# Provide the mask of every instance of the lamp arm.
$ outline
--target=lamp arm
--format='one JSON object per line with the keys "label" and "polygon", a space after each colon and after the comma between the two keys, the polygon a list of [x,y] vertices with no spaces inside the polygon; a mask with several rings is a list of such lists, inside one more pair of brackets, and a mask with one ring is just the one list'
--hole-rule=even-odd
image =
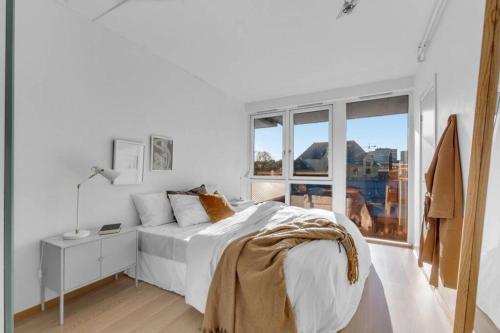
{"label": "lamp arm", "polygon": [[79,183],[77,184],[77,188],[78,188],[83,184],[89,180],[96,176],[102,172],[101,170],[94,170],[94,171],[91,175],[84,179]]}
{"label": "lamp arm", "polygon": [[77,184],[77,197],[76,216],[76,227],[75,231],[78,235],[79,229],[79,205],[80,189],[81,185],[93,178],[102,172],[101,170],[97,170],[96,168],[92,174]]}

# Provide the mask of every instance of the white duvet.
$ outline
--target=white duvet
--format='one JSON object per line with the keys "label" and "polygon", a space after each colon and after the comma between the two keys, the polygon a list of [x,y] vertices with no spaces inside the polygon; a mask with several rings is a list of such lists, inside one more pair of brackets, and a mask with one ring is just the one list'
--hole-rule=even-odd
{"label": "white duvet", "polygon": [[205,308],[209,287],[218,262],[226,246],[233,240],[263,228],[288,222],[299,216],[309,216],[329,218],[347,228],[356,243],[359,257],[359,281],[352,286],[347,278],[347,259],[343,247],[340,253],[338,242],[325,240],[303,243],[289,251],[284,266],[287,293],[295,311],[298,332],[304,333],[329,332],[336,332],[347,325],[358,307],[371,264],[371,260],[368,246],[356,226],[343,215],[322,210],[307,210],[272,202],[268,202],[248,208],[232,217],[217,223],[200,232],[191,238],[187,250],[186,302],[203,313]]}

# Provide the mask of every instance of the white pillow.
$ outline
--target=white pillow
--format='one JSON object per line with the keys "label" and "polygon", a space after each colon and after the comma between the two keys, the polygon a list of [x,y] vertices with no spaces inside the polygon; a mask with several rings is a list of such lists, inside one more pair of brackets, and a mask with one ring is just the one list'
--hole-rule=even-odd
{"label": "white pillow", "polygon": [[131,195],[139,215],[142,225],[145,227],[157,226],[163,224],[175,222],[175,218],[172,211],[172,208],[165,192],[159,192],[161,193],[139,194]]}
{"label": "white pillow", "polygon": [[177,221],[180,227],[186,227],[192,225],[201,223],[210,222],[210,219],[200,201],[197,195],[169,194],[168,196]]}

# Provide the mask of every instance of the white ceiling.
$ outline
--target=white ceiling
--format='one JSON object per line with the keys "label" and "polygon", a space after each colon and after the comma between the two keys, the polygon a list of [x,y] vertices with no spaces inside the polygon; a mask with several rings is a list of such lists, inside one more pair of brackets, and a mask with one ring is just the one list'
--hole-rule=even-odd
{"label": "white ceiling", "polygon": [[[97,22],[172,62],[232,96],[244,102],[329,89],[412,75],[416,70],[416,51],[435,0],[362,0],[352,15],[336,19],[342,0],[130,0],[123,5],[101,18]],[[121,0],[64,0],[65,4],[91,18],[96,16]]]}

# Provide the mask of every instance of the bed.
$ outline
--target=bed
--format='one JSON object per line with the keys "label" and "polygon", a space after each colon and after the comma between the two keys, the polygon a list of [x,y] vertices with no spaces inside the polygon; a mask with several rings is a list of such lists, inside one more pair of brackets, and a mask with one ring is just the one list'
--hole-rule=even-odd
{"label": "bed", "polygon": [[139,260],[138,279],[157,286],[167,290],[173,291],[181,295],[184,295],[185,286],[186,260],[187,245],[191,237],[200,231],[210,226],[212,223],[202,223],[182,228],[176,223],[170,223],[152,227],[139,227]]}
{"label": "bed", "polygon": [[277,202],[268,202],[247,208],[231,217],[214,224],[207,223],[181,228],[174,223],[150,228],[141,228],[139,232],[140,252],[139,279],[185,296],[186,302],[203,314],[210,284],[218,262],[226,246],[233,240],[265,227],[288,222],[297,217],[322,217],[331,219],[346,227],[354,239],[358,250],[359,260],[359,281],[351,286],[347,278],[347,258],[334,241],[314,241],[302,244],[292,249],[287,256],[284,269],[288,295],[295,311],[298,332],[334,332],[343,328],[349,323],[359,304],[366,279],[369,273],[371,262],[368,246],[356,226],[343,215],[319,209],[305,209],[287,206]]}

